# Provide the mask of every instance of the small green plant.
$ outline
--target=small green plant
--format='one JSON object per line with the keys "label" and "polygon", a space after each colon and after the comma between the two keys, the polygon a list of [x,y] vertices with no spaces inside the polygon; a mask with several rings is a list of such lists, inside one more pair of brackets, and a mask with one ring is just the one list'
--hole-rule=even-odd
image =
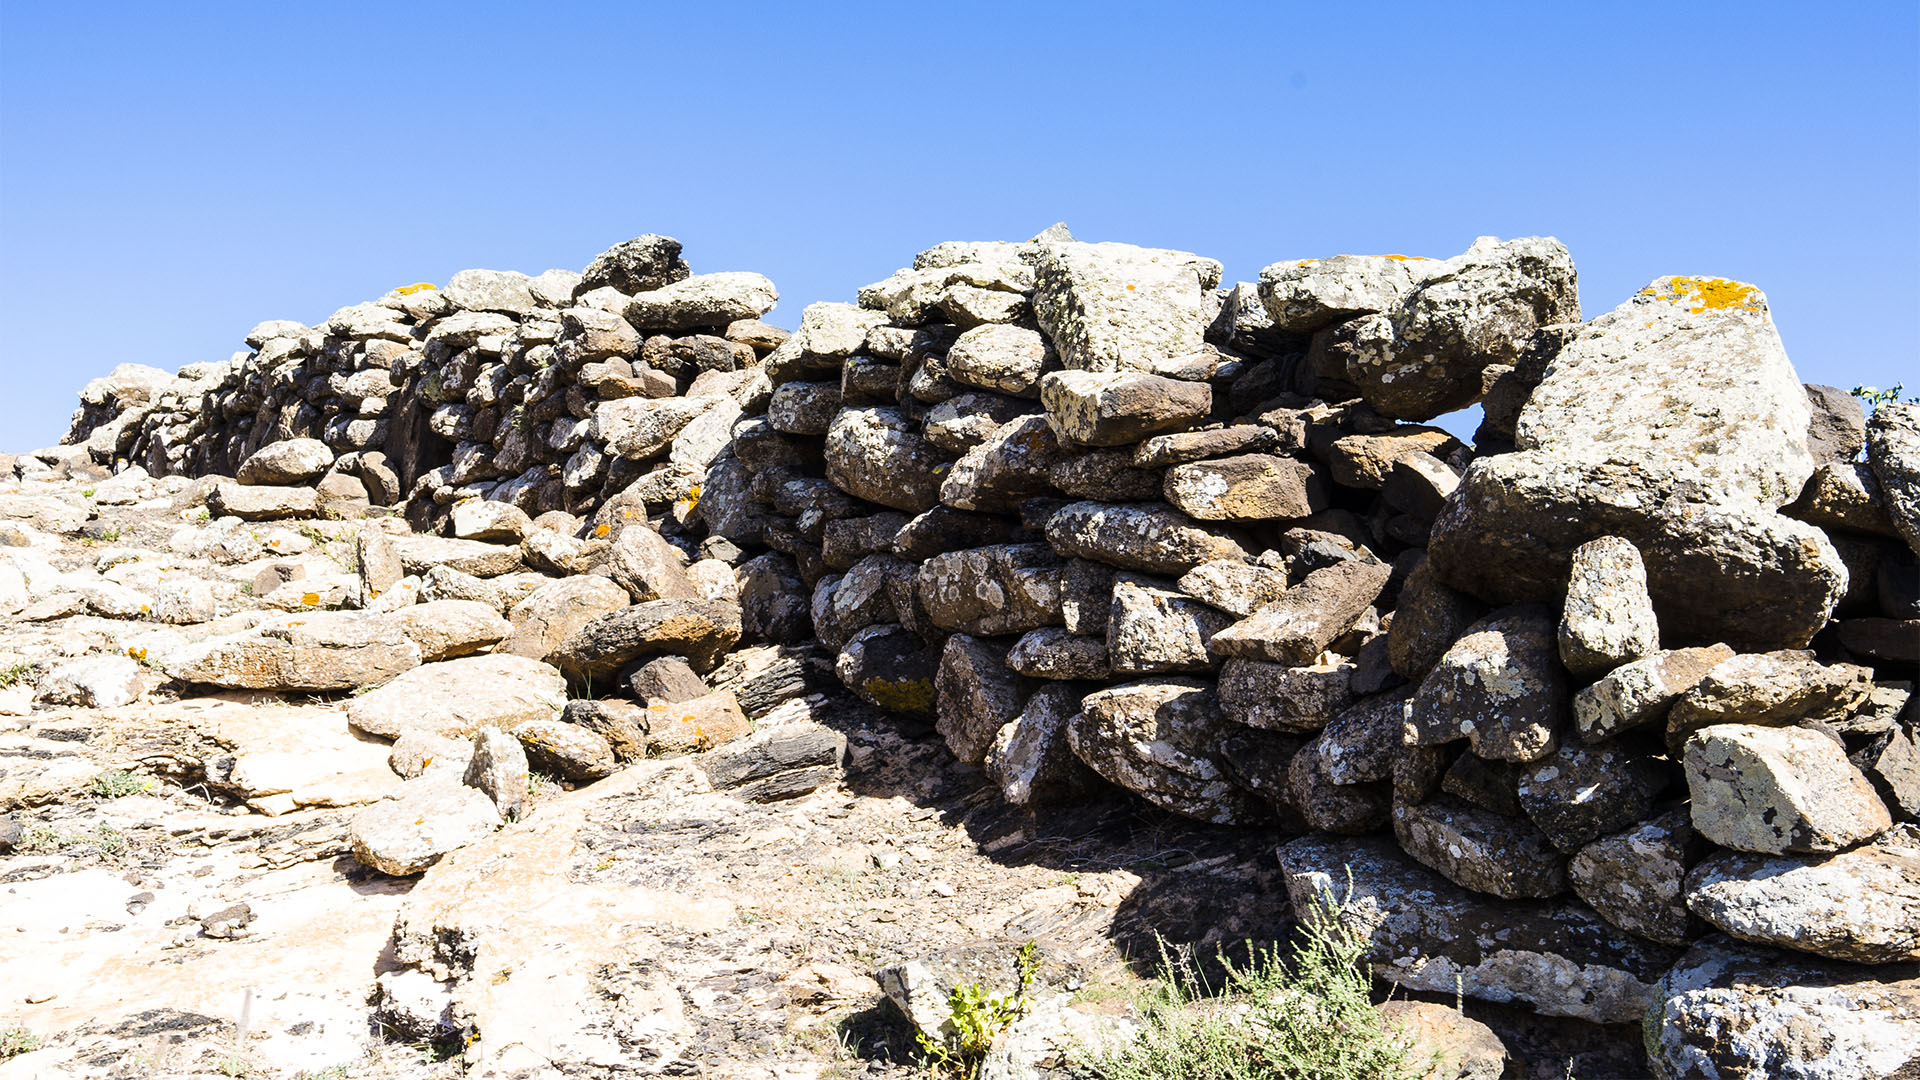
{"label": "small green plant", "polygon": [[211,512],[205,507],[201,507],[192,515],[192,520],[197,523],[206,523],[212,520]]}
{"label": "small green plant", "polygon": [[81,496],[88,498],[92,498],[95,494],[97,489],[92,487],[81,489]]}
{"label": "small green plant", "polygon": [[0,1062],[33,1051],[39,1048],[41,1039],[26,1028],[7,1028],[0,1031]]}
{"label": "small green plant", "polygon": [[60,850],[62,838],[58,830],[47,824],[40,823],[28,826],[17,845],[20,850],[31,853],[50,853]]}
{"label": "small green plant", "polygon": [[1365,938],[1340,920],[1343,907],[1323,898],[1288,959],[1278,946],[1266,950],[1250,946],[1251,960],[1239,966],[1221,960],[1227,979],[1221,995],[1209,994],[1190,960],[1173,960],[1162,947],[1162,980],[1148,1006],[1140,1034],[1128,1045],[1090,1050],[1074,1063],[1076,1077],[1092,1080],[1412,1080],[1427,1075],[1427,1065],[1417,1061],[1406,1037],[1383,1026],[1371,1001],[1371,978],[1363,961]]}
{"label": "small green plant", "polygon": [[108,799],[142,793],[151,790],[153,784],[151,780],[125,770],[111,770],[95,777],[89,786],[89,793],[97,798]]}
{"label": "small green plant", "polygon": [[1904,383],[1897,383],[1885,389],[1867,385],[1856,386],[1849,392],[1868,406],[1870,410],[1884,404],[1901,402]]}
{"label": "small green plant", "polygon": [[1017,986],[1011,995],[992,994],[979,982],[954,986],[949,995],[949,1033],[939,1040],[919,1031],[915,1034],[929,1075],[944,1080],[970,1080],[977,1076],[986,1056],[1000,1032],[1026,1015],[1031,1007],[1030,993],[1037,972],[1036,943],[1028,940],[1016,954]]}
{"label": "small green plant", "polygon": [[254,1067],[242,1057],[235,1055],[228,1055],[216,1060],[215,1067],[223,1076],[235,1078],[250,1075]]}
{"label": "small green plant", "polygon": [[32,664],[20,662],[4,667],[0,667],[0,689],[6,689],[26,678],[32,672]]}

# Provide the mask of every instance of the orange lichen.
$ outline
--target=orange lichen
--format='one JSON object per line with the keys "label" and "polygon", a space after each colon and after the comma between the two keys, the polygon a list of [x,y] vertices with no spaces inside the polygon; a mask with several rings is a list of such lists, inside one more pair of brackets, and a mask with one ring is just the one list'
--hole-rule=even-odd
{"label": "orange lichen", "polygon": [[[1708,311],[1737,310],[1759,313],[1765,311],[1757,289],[1739,282],[1720,278],[1673,277],[1667,281],[1664,298],[1687,304],[1690,313],[1697,314]],[[1657,290],[1650,285],[1641,295],[1657,295]]]}
{"label": "orange lichen", "polygon": [[416,292],[429,290],[436,291],[438,287],[431,283],[422,282],[396,288],[395,292],[401,295],[409,295]]}

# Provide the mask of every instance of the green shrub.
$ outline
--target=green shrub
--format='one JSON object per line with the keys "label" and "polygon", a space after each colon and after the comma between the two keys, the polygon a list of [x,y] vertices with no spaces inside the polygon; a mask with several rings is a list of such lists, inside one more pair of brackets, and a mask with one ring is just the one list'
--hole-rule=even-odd
{"label": "green shrub", "polygon": [[5,689],[26,678],[32,672],[32,665],[24,662],[0,668],[0,689]]}
{"label": "green shrub", "polygon": [[7,1028],[0,1031],[0,1062],[38,1049],[40,1040],[38,1036],[23,1028]]}
{"label": "green shrub", "polygon": [[117,798],[145,792],[151,789],[153,785],[151,780],[125,770],[112,770],[94,777],[89,786],[89,793],[98,798]]}
{"label": "green shrub", "polygon": [[1326,903],[1316,918],[1308,920],[1289,959],[1278,946],[1263,950],[1250,944],[1251,958],[1241,966],[1222,960],[1226,975],[1222,994],[1209,995],[1190,961],[1170,959],[1163,946],[1161,980],[1150,1002],[1139,1034],[1130,1044],[1088,1051],[1075,1063],[1076,1075],[1087,1080],[1417,1080],[1428,1072],[1404,1037],[1383,1027],[1371,999],[1371,978],[1362,960],[1366,945],[1361,935],[1340,923],[1340,908]]}
{"label": "green shrub", "polygon": [[1037,972],[1036,943],[1030,940],[1019,949],[1016,960],[1018,975],[1017,986],[1011,995],[991,994],[980,982],[954,986],[949,995],[949,1023],[953,1031],[943,1039],[935,1039],[923,1032],[917,1032],[916,1037],[929,1075],[943,1079],[970,1080],[978,1075],[981,1065],[999,1033],[1027,1014],[1031,1004],[1029,995]]}

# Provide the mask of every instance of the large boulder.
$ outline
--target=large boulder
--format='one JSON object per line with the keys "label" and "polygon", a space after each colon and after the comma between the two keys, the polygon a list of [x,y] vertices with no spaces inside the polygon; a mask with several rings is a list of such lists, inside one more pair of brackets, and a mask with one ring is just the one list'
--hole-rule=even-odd
{"label": "large boulder", "polygon": [[1691,829],[1685,810],[1668,812],[1586,845],[1567,862],[1567,876],[1571,890],[1613,926],[1650,940],[1684,948],[1694,935],[1694,920],[1686,905],[1686,876],[1704,844]]}
{"label": "large boulder", "polygon": [[588,265],[575,289],[576,297],[600,288],[609,287],[631,295],[659,289],[688,277],[691,272],[681,256],[682,244],[674,238],[652,234],[647,234],[616,245],[601,253]]}
{"label": "large boulder", "polygon": [[1662,278],[1611,313],[1583,326],[1557,357],[1520,414],[1515,451],[1474,461],[1434,525],[1428,554],[1442,581],[1496,603],[1558,599],[1575,547],[1603,535],[1619,536],[1639,548],[1661,628],[1676,638],[1725,642],[1752,649],[1802,646],[1822,627],[1846,586],[1846,569],[1824,532],[1776,512],[1799,494],[1814,467],[1805,442],[1810,407],[1756,288],[1718,279]]}
{"label": "large boulder", "polygon": [[1920,1067],[1920,966],[1907,964],[1868,969],[1737,944],[1717,935],[1700,942],[1671,969],[1645,1020],[1645,1037],[1651,1063],[1661,1080],[1721,1080],[1734,1077],[1776,1080],[1828,1080],[1912,1077]]}
{"label": "large boulder", "polygon": [[1556,901],[1509,901],[1476,896],[1410,860],[1388,840],[1307,837],[1279,848],[1281,868],[1296,918],[1313,921],[1331,909],[1368,944],[1365,956],[1376,976],[1407,989],[1467,995],[1484,1001],[1523,1004],[1543,1014],[1607,1023],[1636,1023],[1658,998],[1659,980],[1679,952],[1619,933],[1578,904]]}
{"label": "large boulder", "polygon": [[1246,454],[1180,464],[1166,471],[1162,490],[1167,501],[1196,519],[1245,521],[1302,518],[1329,507],[1329,491],[1322,470],[1308,463],[1267,454]]}
{"label": "large boulder", "polygon": [[1277,599],[1214,635],[1208,648],[1215,654],[1299,665],[1311,664],[1334,640],[1348,632],[1385,587],[1392,568],[1383,563],[1348,559],[1312,572]]}
{"label": "large boulder", "polygon": [[492,605],[473,600],[445,599],[410,605],[385,617],[386,621],[397,626],[419,648],[422,662],[431,663],[489,650],[512,631],[512,624]]}
{"label": "large boulder", "polygon": [[1005,544],[947,552],[924,560],[914,575],[914,591],[929,620],[940,629],[982,635],[1011,634],[1061,622],[1060,574],[1063,560],[1046,544]]}
{"label": "large boulder", "polygon": [[631,600],[627,590],[606,577],[594,575],[580,575],[547,582],[534,589],[509,610],[508,619],[512,628],[497,651],[549,662],[563,643],[576,632],[597,617],[629,606]]}
{"label": "large boulder", "polygon": [[1696,866],[1687,878],[1686,904],[1697,915],[1731,935],[1744,940],[1861,964],[1920,963],[1920,827],[1902,826],[1865,845],[1829,856],[1771,856],[1721,851]]}

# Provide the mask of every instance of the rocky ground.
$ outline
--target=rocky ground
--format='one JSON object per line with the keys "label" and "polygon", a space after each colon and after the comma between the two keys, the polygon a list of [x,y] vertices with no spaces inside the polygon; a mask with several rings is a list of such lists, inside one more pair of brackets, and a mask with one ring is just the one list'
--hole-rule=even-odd
{"label": "rocky ground", "polygon": [[[156,624],[148,613],[13,618],[0,631],[0,667],[11,673],[0,740],[0,925],[7,926],[0,1028],[32,1033],[40,1048],[0,1064],[0,1077],[537,1075],[558,1062],[569,1075],[651,1074],[744,1077],[905,1076],[919,1069],[910,1031],[872,976],[887,964],[955,950],[1006,950],[1035,939],[1070,963],[1060,985],[1080,1010],[1125,1015],[1166,942],[1200,950],[1285,939],[1293,925],[1270,831],[1207,827],[1113,793],[1071,810],[1026,811],[1007,805],[979,771],[956,766],[940,737],[837,692],[808,692],[777,706],[772,724],[808,717],[847,736],[843,773],[801,798],[760,804],[714,788],[694,756],[643,761],[580,789],[539,776],[525,817],[414,877],[390,877],[354,859],[348,826],[356,808],[399,792],[389,742],[353,732],[344,715],[352,694],[198,690],[136,661],[69,692],[49,688],[78,661],[146,655],[271,608],[250,586],[269,567],[326,551],[328,522],[260,532],[259,557],[225,562],[173,552],[175,534],[204,529],[198,510],[174,508],[185,481],[152,481],[128,504],[97,504],[102,478],[11,485],[6,494],[97,511],[86,530],[69,537],[37,530],[16,550],[50,565],[82,593],[112,586],[115,567],[147,567],[159,585],[211,589],[216,610],[205,624]],[[1633,1075],[1639,1068],[1635,1034],[1473,1004],[1544,1077]],[[460,1025],[439,1026],[450,1001]]]}

